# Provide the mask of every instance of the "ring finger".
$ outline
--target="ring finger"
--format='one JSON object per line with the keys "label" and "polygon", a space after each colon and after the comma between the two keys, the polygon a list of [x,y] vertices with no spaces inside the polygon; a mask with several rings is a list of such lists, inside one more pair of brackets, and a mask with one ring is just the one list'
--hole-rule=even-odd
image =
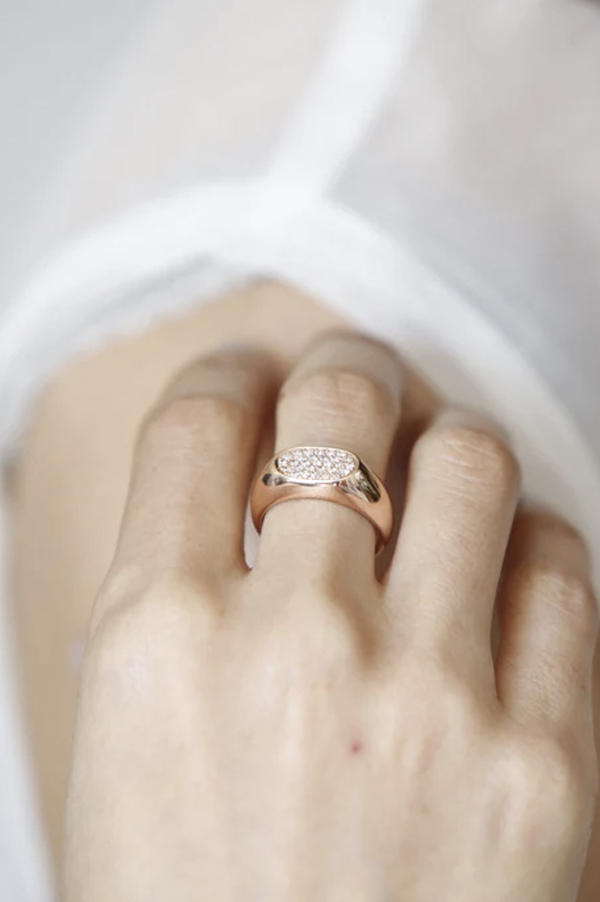
{"label": "ring finger", "polygon": [[[394,351],[386,345],[358,334],[337,332],[323,337],[309,349],[283,386],[278,402],[276,420],[276,451],[304,445],[336,447],[352,452],[383,478],[394,437],[399,424],[403,381],[400,363]],[[335,573],[354,583],[356,579],[373,578],[376,532],[367,519],[341,505],[312,499],[295,499],[273,506],[265,516],[256,568],[259,572],[266,567],[297,575],[300,571],[317,581],[329,578]]]}

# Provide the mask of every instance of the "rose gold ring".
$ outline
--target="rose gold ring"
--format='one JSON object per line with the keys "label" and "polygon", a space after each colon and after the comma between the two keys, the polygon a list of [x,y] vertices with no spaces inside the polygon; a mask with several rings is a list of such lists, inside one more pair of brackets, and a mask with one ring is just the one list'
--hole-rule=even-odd
{"label": "rose gold ring", "polygon": [[376,555],[382,550],[390,538],[393,526],[393,512],[390,498],[382,482],[358,456],[347,450],[330,447],[300,446],[280,452],[272,458],[255,481],[251,501],[251,513],[256,528],[260,533],[266,513],[274,506],[282,502],[295,499],[313,499],[329,501],[350,508],[368,520],[374,528],[377,536]]}

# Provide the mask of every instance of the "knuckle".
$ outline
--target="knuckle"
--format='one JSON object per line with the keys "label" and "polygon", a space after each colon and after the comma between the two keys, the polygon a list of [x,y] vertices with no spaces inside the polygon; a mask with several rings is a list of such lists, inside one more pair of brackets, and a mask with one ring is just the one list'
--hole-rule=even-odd
{"label": "knuckle", "polygon": [[447,722],[455,727],[459,727],[462,733],[473,733],[473,726],[482,720],[482,712],[480,700],[465,680],[457,676],[448,677],[446,673],[443,678],[443,708]]}
{"label": "knuckle", "polygon": [[[432,657],[428,654],[415,651],[405,655],[400,665],[401,669],[400,679],[395,678],[396,685],[402,685],[410,698],[411,711],[420,711],[421,715],[418,719],[422,726],[436,724],[446,730],[466,729],[470,730],[482,717],[480,701],[467,679],[460,672],[457,666],[436,656]],[[414,686],[419,686],[419,693],[414,693]]]}
{"label": "knuckle", "polygon": [[586,561],[589,557],[589,550],[587,544],[580,531],[571,523],[562,517],[551,511],[542,509],[533,509],[523,508],[518,513],[515,519],[515,524],[517,528],[526,534],[539,533],[552,536],[567,545],[575,548]]}
{"label": "knuckle", "polygon": [[557,739],[552,739],[545,742],[541,751],[543,759],[543,772],[551,787],[554,787],[559,794],[563,793],[568,794],[578,787],[581,780],[580,762],[574,752],[568,749],[566,745]]}
{"label": "knuckle", "polygon": [[[474,743],[479,743],[487,728],[487,715],[476,693],[455,669],[436,664],[430,656],[409,652],[396,667],[391,666],[383,679],[377,681],[387,705],[392,699],[394,709],[403,711],[403,716],[391,724],[384,740],[385,752],[402,761],[405,768],[420,772],[430,769],[445,754],[454,755],[463,745],[465,736],[471,737]],[[406,723],[410,723],[410,731],[406,730]]]}
{"label": "knuckle", "polygon": [[477,487],[484,485],[512,489],[516,487],[520,480],[520,467],[514,454],[504,441],[496,435],[483,429],[461,424],[446,424],[435,427],[424,434],[418,442],[419,453],[434,456],[438,459],[451,471],[453,476],[461,476],[463,480]]}
{"label": "knuckle", "polygon": [[282,394],[282,401],[292,400],[304,408],[335,419],[351,420],[363,424],[374,418],[390,418],[396,415],[396,403],[390,391],[377,379],[359,371],[334,368],[313,372],[292,380]]}
{"label": "knuckle", "polygon": [[559,819],[563,829],[579,828],[588,817],[595,800],[596,788],[589,769],[584,767],[579,755],[558,738],[537,738],[525,746],[518,744],[511,752],[510,747],[505,759],[508,769],[512,812],[516,821],[520,822],[522,827],[532,829],[536,832]]}
{"label": "knuckle", "polygon": [[[550,742],[546,742],[542,751],[541,760],[537,761],[538,768],[537,785],[541,791],[539,795],[545,798],[546,804],[551,810],[546,812],[548,815],[559,812],[564,824],[576,825],[581,823],[595,795],[595,788],[591,783],[579,755],[567,748],[565,744],[556,739]],[[543,780],[543,787],[539,786],[541,780]]]}
{"label": "knuckle", "polygon": [[519,583],[520,591],[543,599],[544,603],[558,612],[567,616],[585,632],[594,632],[598,627],[598,606],[591,583],[581,574],[562,568],[557,564],[542,562],[529,562],[521,565],[515,576]]}
{"label": "knuckle", "polygon": [[322,593],[312,592],[298,595],[289,600],[278,631],[279,635],[308,662],[319,668],[337,667],[341,664],[348,663],[355,657],[358,639],[356,626],[347,610],[332,601],[330,597]]}
{"label": "knuckle", "polygon": [[147,577],[140,566],[133,564],[117,566],[113,563],[109,572],[106,576],[95,599],[90,620],[90,634],[94,634],[97,626],[101,624],[111,612],[123,606],[136,597],[138,593],[147,583]]}
{"label": "knuckle", "polygon": [[183,649],[193,636],[194,641],[211,634],[217,624],[218,614],[216,607],[207,601],[201,604],[197,589],[178,575],[167,573],[154,577],[144,588],[137,584],[132,592],[130,579],[112,581],[108,580],[98,596],[90,630],[89,649],[112,667],[118,667],[123,674],[140,655],[156,659]]}
{"label": "knuckle", "polygon": [[183,434],[187,435],[192,434],[204,441],[219,444],[230,439],[235,440],[242,434],[247,423],[248,415],[244,404],[234,397],[221,394],[204,394],[169,399],[155,408],[146,418],[140,430],[140,442],[144,444],[169,443],[174,439],[179,440]]}
{"label": "knuckle", "polygon": [[[355,653],[355,639],[349,619],[332,607],[331,598],[314,598],[307,604],[302,603],[307,600],[298,596],[287,600],[285,606],[271,617],[268,631],[253,619],[250,624],[249,631],[253,641],[247,643],[248,658],[246,662],[247,685],[250,692],[266,699],[273,710],[278,710],[286,717],[292,703],[296,722],[305,722],[308,729],[314,729],[316,717],[336,718],[335,699],[339,703],[351,691],[350,686],[358,688],[363,684]],[[248,624],[243,624],[245,636],[248,634]]]}

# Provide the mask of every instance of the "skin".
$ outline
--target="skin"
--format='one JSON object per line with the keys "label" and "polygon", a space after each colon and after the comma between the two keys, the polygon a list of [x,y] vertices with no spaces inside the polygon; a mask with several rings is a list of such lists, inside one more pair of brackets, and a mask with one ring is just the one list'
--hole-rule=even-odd
{"label": "skin", "polygon": [[[264,350],[216,352],[190,365],[148,416],[136,445],[134,472],[117,554],[97,599],[83,677],[67,829],[65,899],[135,899],[163,895],[176,901],[196,897],[200,884],[213,899],[378,898],[373,875],[394,899],[533,899],[551,902],[575,898],[594,809],[597,774],[591,713],[591,676],[597,621],[585,548],[571,528],[544,514],[516,513],[519,467],[491,425],[456,416],[423,429],[437,402],[384,346],[347,334],[329,336],[301,355],[307,339],[340,323],[315,304],[277,286],[261,286],[73,366],[50,388],[38,412],[15,477],[17,609],[25,691],[45,813],[57,860],[78,680],[67,666],[70,643],[87,629],[92,601],[112,558],[137,425],[164,381],[185,359],[214,347],[226,334]],[[256,568],[247,573],[240,552],[243,500],[255,468],[274,439],[267,426],[274,399],[286,379],[277,409],[276,447],[315,441],[353,447],[377,472],[385,473],[395,436],[424,432],[413,451],[400,541],[385,573],[374,572],[372,529],[354,513],[315,501],[281,505],[267,515]],[[489,640],[493,604],[511,532],[500,606],[501,639],[495,662]],[[272,314],[284,304],[289,315],[278,335]],[[391,472],[403,477],[404,458],[395,452]],[[363,839],[353,848],[352,833],[361,826]],[[235,864],[222,858],[235,845]],[[581,898],[594,899],[590,881]]]}

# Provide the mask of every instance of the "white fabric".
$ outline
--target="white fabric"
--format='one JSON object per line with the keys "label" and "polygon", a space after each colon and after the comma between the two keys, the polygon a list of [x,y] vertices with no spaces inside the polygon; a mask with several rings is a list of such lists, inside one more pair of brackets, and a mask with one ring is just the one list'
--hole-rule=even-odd
{"label": "white fabric", "polygon": [[[39,389],[68,355],[191,306],[242,280],[268,274],[303,288],[365,328],[396,343],[408,360],[448,397],[490,411],[509,429],[524,467],[526,492],[571,517],[600,550],[600,422],[594,405],[600,378],[600,173],[597,161],[600,148],[600,10],[577,0],[560,4],[545,0],[316,0],[282,4],[277,0],[165,0],[139,29],[122,56],[114,54],[103,92],[89,90],[89,113],[79,127],[70,126],[71,150],[39,199],[39,208],[3,276],[14,288],[0,314],[0,453],[12,455]],[[0,899],[43,902],[51,896],[15,704],[7,604],[0,628]]]}

